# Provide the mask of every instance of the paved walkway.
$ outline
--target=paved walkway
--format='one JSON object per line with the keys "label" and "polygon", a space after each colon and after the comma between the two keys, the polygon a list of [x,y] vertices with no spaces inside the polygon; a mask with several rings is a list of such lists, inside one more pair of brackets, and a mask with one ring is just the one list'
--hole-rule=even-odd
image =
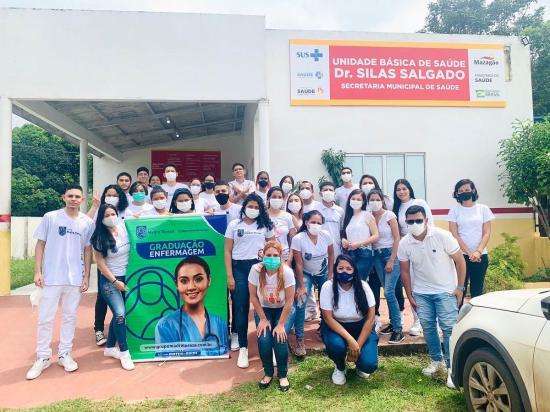
{"label": "paved walkway", "polygon": [[[96,347],[93,332],[95,293],[85,293],[79,310],[73,355],[79,364],[79,370],[69,375],[55,363],[34,381],[25,381],[25,373],[35,360],[35,345],[37,312],[32,310],[28,296],[18,296],[0,297],[0,323],[3,327],[0,341],[3,357],[0,367],[0,408],[35,407],[67,399],[84,398],[102,400],[117,396],[127,401],[164,398],[179,398],[196,394],[224,392],[243,382],[259,380],[263,376],[252,321],[249,326],[250,367],[245,370],[236,367],[236,357],[220,360],[184,361],[137,363],[135,371],[124,371],[117,360],[103,357],[102,349]],[[321,349],[323,344],[316,337],[317,322],[307,322],[306,327],[306,346],[310,349]],[[54,330],[54,360],[58,343],[59,329],[58,318]],[[418,344],[422,339],[407,337],[403,344]],[[387,337],[382,337],[381,346],[386,345]],[[410,326],[411,320],[407,315],[406,326]],[[382,319],[388,319],[383,312]],[[383,301],[382,310],[386,309]]]}

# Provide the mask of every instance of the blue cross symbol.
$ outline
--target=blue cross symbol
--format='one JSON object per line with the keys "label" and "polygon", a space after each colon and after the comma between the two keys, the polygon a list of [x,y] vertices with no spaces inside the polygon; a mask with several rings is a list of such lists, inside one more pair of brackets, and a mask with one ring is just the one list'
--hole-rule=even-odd
{"label": "blue cross symbol", "polygon": [[314,61],[318,61],[320,60],[318,59],[323,57],[323,54],[319,52],[319,49],[314,49],[314,52],[309,55],[314,58]]}

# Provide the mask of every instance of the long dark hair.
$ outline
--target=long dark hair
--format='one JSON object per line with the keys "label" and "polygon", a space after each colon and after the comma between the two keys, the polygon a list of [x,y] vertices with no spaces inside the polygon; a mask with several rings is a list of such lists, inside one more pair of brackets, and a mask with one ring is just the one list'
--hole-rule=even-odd
{"label": "long dark hair", "polygon": [[477,189],[473,181],[469,179],[462,179],[456,183],[455,186],[452,196],[458,203],[461,203],[458,198],[458,191],[460,187],[466,184],[468,184],[469,185],[471,189],[473,194],[472,201],[476,201],[479,197]]}
{"label": "long dark hair", "polygon": [[368,194],[367,196],[366,194],[367,204],[369,202],[372,195],[378,195],[381,199],[382,203],[382,207],[385,211],[387,209],[386,206],[384,199],[384,195],[380,189],[372,189]]}
{"label": "long dark hair", "polygon": [[298,233],[307,231],[307,227],[306,223],[313,217],[317,215],[321,217],[322,223],[323,225],[325,221],[324,216],[317,210],[315,209],[305,213],[302,217],[302,224],[299,230],[298,229]]}
{"label": "long dark hair", "polygon": [[123,212],[128,206],[128,200],[126,195],[120,186],[116,184],[110,184],[104,188],[103,193],[101,197],[100,202],[101,205],[105,204],[105,200],[106,194],[108,190],[113,189],[117,192],[118,198],[117,211],[119,212]]}
{"label": "long dark hair", "polygon": [[[351,256],[343,254],[345,255],[339,255],[336,259],[333,268],[333,273],[335,273],[339,262],[343,260],[349,263],[353,269],[353,276],[352,285],[354,289],[354,295],[356,307],[364,316],[367,316],[369,309],[368,301],[363,286],[361,278],[354,260]],[[335,309],[338,309],[339,297],[338,283],[336,279],[333,279],[332,287],[333,289],[333,304]]]}
{"label": "long dark hair", "polygon": [[169,211],[171,213],[179,214],[181,213],[177,207],[176,202],[177,204],[177,197],[182,194],[187,194],[191,199],[191,209],[189,209],[195,211],[195,202],[194,204],[193,196],[190,190],[186,188],[179,188],[174,192]]}
{"label": "long dark hair", "polygon": [[247,206],[250,201],[256,201],[259,207],[259,216],[255,219],[259,229],[266,227],[269,231],[273,228],[273,224],[268,214],[267,210],[261,197],[255,193],[251,193],[244,199],[242,207],[240,213],[240,219],[242,220],[245,215],[245,211]]}
{"label": "long dark hair", "polygon": [[342,231],[345,235],[345,231],[350,221],[353,216],[354,211],[350,204],[351,197],[355,195],[360,194],[362,198],[363,202],[363,204],[361,210],[366,210],[366,206],[367,202],[366,197],[362,189],[354,189],[350,194],[346,203],[345,211],[345,215],[343,225],[343,229]]}
{"label": "long dark hair", "polygon": [[292,187],[291,192],[294,188],[295,184],[294,178],[290,175],[285,175],[280,179],[279,186],[282,187],[282,185],[287,177],[288,178],[291,180]]}
{"label": "long dark hair", "polygon": [[110,204],[102,203],[98,211],[96,220],[95,225],[95,229],[91,237],[90,241],[92,246],[96,251],[101,253],[103,257],[107,256],[109,250],[113,250],[116,246],[116,242],[111,232],[103,223],[104,216],[107,209],[111,209],[115,211],[115,212],[118,217],[118,212],[117,208]]}
{"label": "long dark hair", "polygon": [[405,185],[408,188],[410,196],[411,199],[415,199],[414,191],[410,183],[407,179],[402,178],[395,181],[393,192],[393,198],[394,200],[393,209],[392,209],[395,214],[398,215],[400,207],[402,203],[400,199],[398,198],[396,194],[398,185],[401,184]]}

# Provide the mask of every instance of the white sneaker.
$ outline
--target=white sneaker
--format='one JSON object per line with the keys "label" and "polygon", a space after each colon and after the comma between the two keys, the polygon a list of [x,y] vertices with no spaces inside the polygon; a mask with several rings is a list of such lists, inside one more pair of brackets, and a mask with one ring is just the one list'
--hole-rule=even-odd
{"label": "white sneaker", "polygon": [[440,361],[434,361],[432,360],[431,362],[426,368],[422,369],[422,373],[426,376],[431,378],[435,372],[444,368],[446,369],[446,366],[444,362]]}
{"label": "white sneaker", "polygon": [[26,379],[28,380],[32,380],[37,378],[37,377],[41,375],[42,371],[49,367],[51,364],[51,362],[49,358],[45,359],[40,359],[39,357],[28,371],[26,375]]}
{"label": "white sneaker", "polygon": [[345,371],[340,371],[335,365],[335,368],[332,375],[332,382],[336,385],[343,385],[347,382],[346,381]]}
{"label": "white sneaker", "polygon": [[409,331],[409,335],[414,336],[420,336],[422,333],[422,328],[420,324],[420,322],[417,318],[413,324],[410,329]]}
{"label": "white sneaker", "polygon": [[356,367],[356,372],[357,376],[358,376],[363,379],[368,379],[370,375],[371,374],[362,371]]}
{"label": "white sneaker", "polygon": [[448,373],[446,386],[451,389],[456,389],[456,388],[452,379],[451,374],[452,376],[451,369],[448,369]]}
{"label": "white sneaker", "polygon": [[238,334],[236,333],[231,333],[230,338],[230,347],[231,351],[238,351],[239,349]]}
{"label": "white sneaker", "polygon": [[243,347],[239,349],[239,353],[237,362],[237,366],[240,368],[247,368],[249,367],[248,350],[248,349]]}
{"label": "white sneaker", "polygon": [[381,329],[382,329],[382,324],[378,315],[375,315],[375,324],[374,326],[376,335],[377,334],[379,334]]}
{"label": "white sneaker", "polygon": [[104,349],[104,356],[107,357],[111,357],[115,359],[120,359],[120,353],[119,349],[115,347],[109,348],[108,347]]}
{"label": "white sneaker", "polygon": [[126,351],[124,351],[120,352],[120,360],[122,368],[126,370],[134,370],[135,366],[131,358],[130,353],[127,349]]}
{"label": "white sneaker", "polygon": [[78,369],[78,365],[76,361],[75,362],[69,353],[63,355],[59,355],[58,362],[59,365],[63,367],[66,372],[72,372]]}
{"label": "white sneaker", "polygon": [[275,353],[273,350],[273,366],[275,367],[277,366],[276,355],[275,357]]}

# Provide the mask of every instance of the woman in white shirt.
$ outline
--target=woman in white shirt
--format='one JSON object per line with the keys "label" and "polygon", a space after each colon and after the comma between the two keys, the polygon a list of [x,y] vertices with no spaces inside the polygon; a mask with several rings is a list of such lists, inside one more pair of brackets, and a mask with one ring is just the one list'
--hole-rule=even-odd
{"label": "woman in white shirt", "polygon": [[[375,176],[367,174],[364,174],[360,180],[360,187],[367,196],[372,189],[377,189],[384,193],[378,182]],[[394,202],[392,198],[386,195],[382,195],[384,196],[384,202],[387,210],[392,210]]]}
{"label": "woman in white shirt", "polygon": [[249,367],[248,354],[248,342],[247,338],[248,320],[250,301],[248,283],[248,276],[253,265],[259,262],[266,241],[274,240],[273,225],[266,210],[262,199],[254,193],[247,196],[244,200],[239,219],[231,221],[228,226],[225,235],[224,258],[229,289],[231,293],[232,307],[232,321],[231,350],[239,350],[237,366],[241,368]]}
{"label": "woman in white shirt", "polygon": [[287,392],[290,386],[287,378],[288,368],[288,346],[287,342],[289,330],[286,329],[285,324],[291,311],[295,290],[295,282],[293,270],[284,263],[282,256],[283,248],[278,241],[269,241],[264,246],[262,263],[252,266],[248,277],[250,298],[255,311],[254,315],[258,340],[258,348],[264,371],[264,376],[259,383],[260,389],[266,389],[270,384],[274,375],[273,352],[276,360],[280,391]]}
{"label": "woman in white shirt", "polygon": [[203,213],[205,208],[205,201],[200,198],[200,194],[202,191],[202,185],[200,179],[194,178],[190,181],[189,189],[192,194],[193,201],[196,213]]}
{"label": "woman in white shirt", "polygon": [[378,337],[374,330],[375,304],[374,297],[367,283],[362,280],[354,261],[350,256],[340,255],[334,264],[334,278],[323,285],[320,296],[320,305],[322,313],[321,335],[328,355],[335,364],[332,380],[335,385],[344,385],[346,381],[345,371],[346,367],[346,360],[356,364],[356,372],[358,376],[365,379],[378,368]]}
{"label": "woman in white shirt", "polygon": [[[113,314],[109,329],[108,338],[104,352],[105,356],[119,359],[123,368],[130,371],[135,368],[128,349],[126,334],[124,293],[127,289],[124,282],[127,268],[130,249],[130,241],[124,223],[119,220],[116,207],[109,204],[102,204],[99,209],[94,232],[90,238],[98,268],[102,275],[99,279],[98,289],[107,303]],[[119,351],[115,346],[117,342],[119,346]]]}
{"label": "woman in white shirt", "polygon": [[191,214],[196,213],[195,204],[192,193],[189,189],[181,188],[174,192],[169,211],[175,216],[178,215]]}
{"label": "woman in white shirt", "polygon": [[267,200],[267,193],[271,187],[270,178],[268,172],[264,171],[260,171],[256,177],[256,188],[255,193],[263,199],[264,205]]}
{"label": "woman in white shirt", "polygon": [[448,213],[449,229],[458,242],[460,246],[466,262],[466,275],[464,287],[467,288],[469,283],[471,297],[475,297],[483,294],[484,280],[489,261],[486,247],[491,235],[491,221],[494,220],[494,215],[488,206],[476,202],[479,196],[474,182],[469,179],[463,179],[456,183],[453,196],[459,204],[452,208]]}
{"label": "woman in white shirt", "polygon": [[286,207],[286,211],[291,214],[296,230],[299,230],[302,225],[303,221],[302,219],[303,215],[303,203],[302,199],[299,195],[295,193],[291,193],[287,198]]}
{"label": "woman in white shirt", "polygon": [[129,193],[132,197],[132,201],[129,205],[126,213],[132,217],[137,218],[152,215],[154,208],[151,204],[146,202],[146,197],[148,193],[148,186],[140,182],[135,182],[130,186]]}
{"label": "woman in white shirt", "polygon": [[267,192],[267,204],[269,216],[274,226],[273,230],[277,241],[283,246],[282,256],[287,265],[291,266],[292,262],[292,255],[289,251],[289,246],[292,239],[297,231],[294,225],[293,219],[291,215],[283,210],[284,196],[283,190],[279,186],[274,186]]}
{"label": "woman in white shirt", "polygon": [[204,211],[211,213],[220,206],[216,199],[215,194],[216,179],[212,174],[208,174],[204,177],[202,185],[203,191],[200,192],[199,197],[204,204]]}
{"label": "woman in white shirt", "polygon": [[168,197],[168,193],[160,186],[154,186],[150,193],[150,196],[154,210],[152,214],[156,216],[168,216],[170,215],[168,202],[167,201]]}

